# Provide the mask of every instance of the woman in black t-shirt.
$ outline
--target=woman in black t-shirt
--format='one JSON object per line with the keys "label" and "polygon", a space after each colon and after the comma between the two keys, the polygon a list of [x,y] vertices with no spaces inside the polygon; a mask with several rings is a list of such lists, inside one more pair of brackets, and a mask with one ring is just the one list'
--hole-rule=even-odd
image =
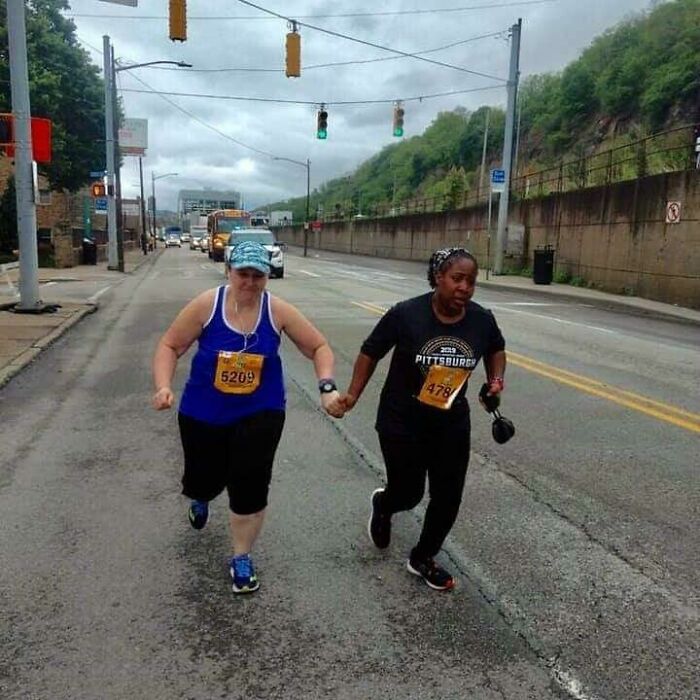
{"label": "woman in black t-shirt", "polygon": [[506,363],[505,342],[492,313],[472,301],[478,270],[476,259],[464,248],[446,248],[435,252],[429,261],[428,280],[434,291],[396,304],[385,314],[362,345],[348,390],[339,400],[345,411],[350,410],[356,403],[379,362],[390,350],[394,350],[388,374],[381,393],[376,424],[387,473],[387,486],[372,493],[368,530],[371,541],[379,548],[386,548],[390,543],[391,516],[396,512],[413,509],[423,498],[427,474],[430,497],[419,541],[410,554],[406,567],[435,590],[446,590],[454,587],[454,578],[434,561],[458,514],[469,459],[470,443],[469,407],[465,395],[469,377],[480,360],[484,360],[491,396],[503,391],[503,379]]}

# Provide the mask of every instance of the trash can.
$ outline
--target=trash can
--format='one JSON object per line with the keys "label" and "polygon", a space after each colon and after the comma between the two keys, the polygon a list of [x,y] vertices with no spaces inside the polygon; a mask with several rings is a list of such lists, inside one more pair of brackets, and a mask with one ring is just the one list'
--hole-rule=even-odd
{"label": "trash can", "polygon": [[534,253],[533,270],[533,280],[535,284],[546,285],[550,285],[553,279],[554,255],[554,248],[548,245],[535,249]]}
{"label": "trash can", "polygon": [[82,242],[82,262],[86,265],[97,265],[97,246],[94,240],[85,237]]}

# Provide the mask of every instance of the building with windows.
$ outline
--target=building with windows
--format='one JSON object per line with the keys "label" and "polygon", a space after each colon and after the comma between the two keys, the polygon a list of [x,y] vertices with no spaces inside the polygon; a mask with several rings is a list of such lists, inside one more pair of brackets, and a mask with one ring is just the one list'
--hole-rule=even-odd
{"label": "building with windows", "polygon": [[220,209],[241,209],[242,197],[240,192],[234,191],[219,191],[208,189],[202,189],[200,190],[181,190],[178,194],[178,213],[184,219],[188,218],[188,214],[196,214],[205,215],[213,211]]}

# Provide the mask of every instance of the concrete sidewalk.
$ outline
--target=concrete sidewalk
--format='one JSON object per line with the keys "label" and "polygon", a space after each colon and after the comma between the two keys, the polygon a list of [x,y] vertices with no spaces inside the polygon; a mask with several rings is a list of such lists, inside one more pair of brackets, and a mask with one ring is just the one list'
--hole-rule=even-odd
{"label": "concrete sidewalk", "polygon": [[536,285],[531,278],[519,276],[491,276],[487,281],[485,271],[480,271],[477,286],[481,287],[515,292],[519,291],[578,302],[628,313],[658,317],[680,322],[700,325],[700,311],[638,297],[618,295],[566,284],[552,283],[548,285]]}
{"label": "concrete sidewalk", "polygon": [[[42,301],[59,306],[54,313],[28,314],[16,314],[10,309],[19,299],[18,281],[19,269],[13,269],[0,276],[0,388],[4,385],[58,338],[87,315],[98,310],[98,303],[89,299],[68,301],[53,297],[52,289],[42,288],[41,293]],[[106,262],[95,265],[84,265],[63,269],[39,268],[39,284],[66,282],[102,281],[108,284],[117,284],[124,279],[124,274],[131,274],[146,262],[153,260],[154,252],[145,257],[141,250],[125,251],[125,273],[108,270]],[[155,250],[156,256],[164,249]]]}

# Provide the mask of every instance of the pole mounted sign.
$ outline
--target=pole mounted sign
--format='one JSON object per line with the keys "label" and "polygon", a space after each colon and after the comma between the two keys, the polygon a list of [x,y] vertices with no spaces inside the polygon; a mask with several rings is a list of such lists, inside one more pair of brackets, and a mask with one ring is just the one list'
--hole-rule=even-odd
{"label": "pole mounted sign", "polygon": [[144,156],[148,145],[148,119],[135,119],[125,118],[122,126],[119,130],[119,148],[123,155]]}
{"label": "pole mounted sign", "polygon": [[492,192],[504,192],[505,188],[505,170],[501,169],[492,169],[491,172],[491,188]]}

